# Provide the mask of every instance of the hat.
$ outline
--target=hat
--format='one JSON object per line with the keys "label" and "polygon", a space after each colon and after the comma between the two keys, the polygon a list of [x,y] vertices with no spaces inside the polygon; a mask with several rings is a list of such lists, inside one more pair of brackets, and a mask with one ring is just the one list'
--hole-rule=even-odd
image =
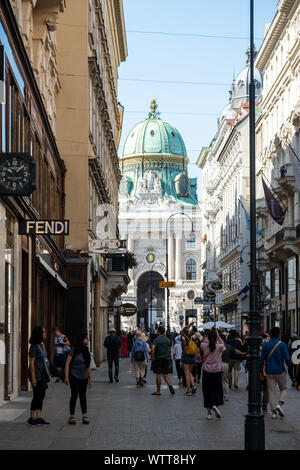
{"label": "hat", "polygon": [[116,329],[115,328],[111,328],[110,331],[110,333],[115,333],[116,331]]}

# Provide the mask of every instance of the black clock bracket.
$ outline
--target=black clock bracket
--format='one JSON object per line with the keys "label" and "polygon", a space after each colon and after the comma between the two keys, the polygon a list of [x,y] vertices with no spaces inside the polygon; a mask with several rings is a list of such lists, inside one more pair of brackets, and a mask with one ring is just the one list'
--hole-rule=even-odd
{"label": "black clock bracket", "polygon": [[25,195],[29,196],[36,188],[36,163],[33,157],[27,153],[0,153],[0,195],[7,195],[20,196]]}

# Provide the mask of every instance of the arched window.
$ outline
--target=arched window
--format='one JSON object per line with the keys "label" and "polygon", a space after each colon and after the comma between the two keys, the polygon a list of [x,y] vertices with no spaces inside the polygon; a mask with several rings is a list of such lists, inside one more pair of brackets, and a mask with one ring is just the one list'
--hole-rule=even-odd
{"label": "arched window", "polygon": [[186,262],[186,280],[196,280],[196,261],[193,259],[188,259]]}

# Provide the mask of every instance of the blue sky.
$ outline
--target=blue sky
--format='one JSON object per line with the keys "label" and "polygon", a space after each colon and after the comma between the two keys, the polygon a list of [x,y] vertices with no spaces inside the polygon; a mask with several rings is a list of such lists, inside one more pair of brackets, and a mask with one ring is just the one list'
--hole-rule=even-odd
{"label": "blue sky", "polygon": [[[217,129],[217,116],[228,102],[229,96],[228,90],[233,77],[233,73],[237,74],[245,65],[245,52],[249,43],[249,0],[151,0],[123,0],[128,44],[128,58],[121,66],[119,72],[119,100],[125,108],[124,122],[120,150],[123,142],[132,127],[138,122],[144,119],[149,111],[150,99],[157,98],[161,117],[179,130],[185,142],[190,162],[195,163],[203,146],[208,146]],[[271,22],[277,10],[277,0],[255,0],[255,37],[263,38],[265,23]],[[226,39],[134,33],[129,31],[154,31],[187,34],[223,36],[232,36],[246,39]],[[206,85],[142,82],[125,80],[131,79],[218,83]],[[200,199],[201,194],[200,181],[200,170],[192,163],[189,168],[189,176],[198,176],[198,193]],[[261,41],[257,39],[255,47],[259,48]]]}

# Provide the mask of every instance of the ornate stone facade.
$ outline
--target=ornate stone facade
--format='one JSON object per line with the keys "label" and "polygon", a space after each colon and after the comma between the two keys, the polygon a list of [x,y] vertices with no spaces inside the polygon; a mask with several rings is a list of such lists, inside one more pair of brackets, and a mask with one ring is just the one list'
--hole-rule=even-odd
{"label": "ornate stone facade", "polygon": [[11,0],[11,4],[18,22],[20,30],[26,50],[30,60],[48,116],[54,134],[56,134],[56,97],[61,87],[59,78],[59,74],[57,64],[57,44],[56,31],[59,23],[59,19],[63,13],[66,6],[66,0],[50,0],[46,2],[41,0]]}
{"label": "ornate stone facade", "polygon": [[[261,112],[256,124],[257,160],[257,189],[258,213],[263,230],[264,237],[258,245],[265,258],[263,266],[262,293],[264,304],[264,324],[267,329],[276,324],[281,326],[283,338],[287,338],[295,331],[299,332],[300,325],[299,308],[299,266],[300,244],[300,203],[299,194],[300,188],[295,181],[295,172],[300,165],[300,122],[299,118],[300,104],[300,1],[282,0],[278,3],[278,11],[266,34],[255,62],[264,74],[263,98],[260,104]],[[283,226],[279,225],[271,218],[265,202],[261,179],[261,175],[271,185],[282,207],[287,209]]]}

